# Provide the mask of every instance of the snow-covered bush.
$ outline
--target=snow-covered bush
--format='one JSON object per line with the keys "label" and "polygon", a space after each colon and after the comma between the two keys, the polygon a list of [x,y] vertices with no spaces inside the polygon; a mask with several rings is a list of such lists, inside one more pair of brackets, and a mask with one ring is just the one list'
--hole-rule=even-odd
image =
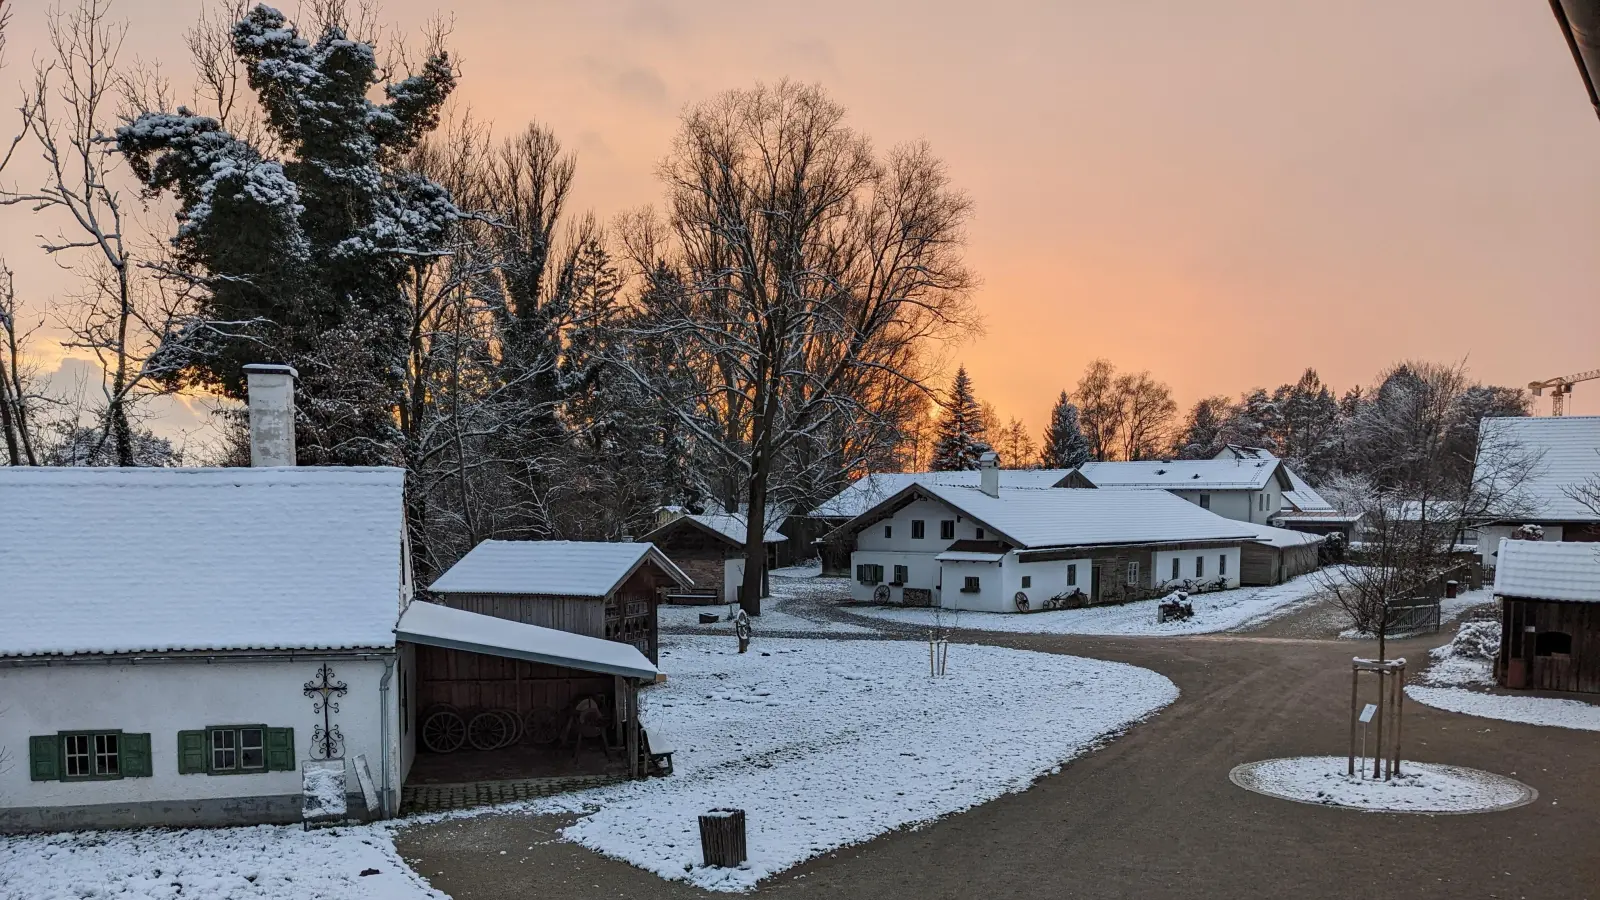
{"label": "snow-covered bush", "polygon": [[1446,655],[1462,658],[1484,660],[1493,660],[1498,651],[1501,638],[1501,623],[1497,620],[1464,621],[1450,644],[1435,651],[1436,655],[1442,656]]}
{"label": "snow-covered bush", "polygon": [[1528,523],[1520,526],[1512,533],[1511,539],[1520,540],[1540,541],[1544,540],[1544,530],[1542,526],[1537,524]]}

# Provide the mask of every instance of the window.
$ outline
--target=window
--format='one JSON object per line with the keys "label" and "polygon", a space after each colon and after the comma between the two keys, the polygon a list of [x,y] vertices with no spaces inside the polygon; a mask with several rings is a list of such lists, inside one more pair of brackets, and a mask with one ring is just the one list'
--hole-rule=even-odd
{"label": "window", "polygon": [[912,520],[911,525],[911,535],[913,539],[924,539],[925,535],[925,524],[924,520]]}
{"label": "window", "polygon": [[966,576],[960,592],[967,593],[976,593],[980,592],[980,579],[976,576]]}
{"label": "window", "polygon": [[1126,586],[1135,586],[1139,583],[1140,563],[1136,561],[1131,561],[1127,564],[1126,579]]}
{"label": "window", "polygon": [[61,780],[65,781],[118,779],[126,777],[147,777],[151,775],[150,768],[149,735],[108,731],[64,732],[52,735],[30,736],[29,741],[30,778],[36,781]]}
{"label": "window", "polygon": [[980,527],[975,529],[975,533],[976,539],[981,540],[985,539],[986,534],[983,528]]}
{"label": "window", "polygon": [[1171,575],[1171,580],[1176,581],[1181,578],[1180,559],[1176,556],[1172,558]]}
{"label": "window", "polygon": [[892,582],[897,585],[903,585],[909,580],[908,573],[908,567],[904,565],[895,565],[893,568],[894,577]]}
{"label": "window", "polygon": [[942,540],[953,540],[955,537],[955,522],[952,520],[944,520],[940,522],[940,536]]}
{"label": "window", "polygon": [[1031,576],[1026,575],[1021,577],[1021,587],[1025,589],[1031,587]]}
{"label": "window", "polygon": [[1204,557],[1197,555],[1195,562],[1195,577],[1198,578],[1204,577]]}
{"label": "window", "polygon": [[892,525],[884,525],[884,538],[888,539],[892,538]]}
{"label": "window", "polygon": [[1535,640],[1535,656],[1567,656],[1571,655],[1572,639],[1570,634],[1562,632],[1551,631],[1537,633]]}
{"label": "window", "polygon": [[1077,563],[1070,563],[1067,565],[1066,584],[1069,586],[1075,586],[1077,583]]}
{"label": "window", "polygon": [[1227,558],[1226,554],[1219,555],[1219,576],[1227,576]]}
{"label": "window", "polygon": [[1201,508],[1206,509],[1210,509],[1211,505],[1211,499],[1209,494],[1201,493],[1198,501]]}
{"label": "window", "polygon": [[292,771],[297,768],[292,728],[271,728],[261,725],[228,725],[178,732],[178,768],[180,774],[201,774],[218,775],[255,773],[271,771]]}

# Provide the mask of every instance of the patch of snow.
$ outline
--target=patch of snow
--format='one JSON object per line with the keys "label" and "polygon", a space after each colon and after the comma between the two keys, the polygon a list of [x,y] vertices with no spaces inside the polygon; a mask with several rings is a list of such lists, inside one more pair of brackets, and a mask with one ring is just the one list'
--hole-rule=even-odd
{"label": "patch of snow", "polygon": [[117,898],[121,900],[179,900],[183,898],[229,898],[233,900],[449,900],[404,864],[395,849],[388,826],[377,825],[307,830],[298,825],[237,828],[95,832],[0,837],[0,898],[7,900],[82,900],[86,898]]}
{"label": "patch of snow", "polygon": [[1401,775],[1387,781],[1370,777],[1371,758],[1355,777],[1347,775],[1348,757],[1322,756],[1275,759],[1241,765],[1230,772],[1230,779],[1239,786],[1266,795],[1304,803],[1357,809],[1366,811],[1441,814],[1497,811],[1523,805],[1538,797],[1536,790],[1512,779],[1482,771],[1453,766],[1402,760]]}
{"label": "patch of snow", "polygon": [[769,570],[769,574],[775,578],[812,578],[821,577],[822,567],[820,559],[812,559],[803,561],[791,566],[773,569]]}
{"label": "patch of snow", "polygon": [[851,614],[912,625],[1011,633],[1096,635],[1103,636],[1170,636],[1209,633],[1230,630],[1275,618],[1314,598],[1324,589],[1326,573],[1310,573],[1276,586],[1239,588],[1189,596],[1195,615],[1188,620],[1157,623],[1158,598],[1125,604],[1022,614],[903,608],[852,608]]}
{"label": "patch of snow", "polygon": [[[796,578],[772,573],[770,584],[772,596],[762,600],[762,615],[751,619],[753,639],[758,640],[765,634],[877,634],[876,630],[868,626],[837,621],[821,610],[849,597],[848,580],[838,578],[820,578],[820,564],[815,575]],[[705,606],[658,606],[658,621],[661,629],[733,634],[731,615],[737,611],[737,604],[714,604]],[[701,625],[698,618],[701,613],[717,614],[719,622]]]}
{"label": "patch of snow", "polygon": [[1433,649],[1430,653],[1433,663],[1421,676],[1421,682],[1438,687],[1469,685],[1493,685],[1493,662],[1500,640],[1500,623],[1496,620],[1481,620],[1462,623],[1451,643]]}
{"label": "patch of snow", "polygon": [[302,764],[303,793],[302,816],[311,820],[343,816],[347,813],[345,771],[344,760],[308,761]]}
{"label": "patch of snow", "polygon": [[[538,813],[577,812],[583,817],[562,832],[566,838],[659,875],[710,890],[739,891],[810,858],[899,828],[929,822],[1030,786],[1037,779],[1178,698],[1178,688],[1158,673],[1123,664],[986,646],[957,645],[949,647],[947,676],[931,679],[926,642],[775,640],[759,642],[743,656],[726,640],[689,637],[662,651],[662,667],[671,678],[645,691],[642,715],[647,727],[669,731],[676,749],[674,776],[620,784],[525,805]],[[749,860],[737,869],[703,867],[697,816],[722,806],[746,810]]]}
{"label": "patch of snow", "polygon": [[1486,718],[1533,725],[1592,731],[1600,731],[1600,705],[1574,700],[1517,695],[1494,694],[1457,687],[1432,687],[1413,685],[1406,687],[1407,696],[1416,701],[1442,710]]}

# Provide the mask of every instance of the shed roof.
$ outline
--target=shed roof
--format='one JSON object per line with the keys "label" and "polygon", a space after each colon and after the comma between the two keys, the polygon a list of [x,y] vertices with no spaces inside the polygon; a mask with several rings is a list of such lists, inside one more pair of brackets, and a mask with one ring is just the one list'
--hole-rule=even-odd
{"label": "shed roof", "polygon": [[1581,542],[1551,542],[1503,539],[1499,543],[1494,589],[1496,595],[1515,598],[1581,602],[1600,602],[1600,544]]}
{"label": "shed roof", "polygon": [[647,561],[658,567],[682,587],[692,587],[694,582],[651,543],[631,542],[537,541],[486,540],[480,543],[429,586],[430,590],[441,593],[496,593],[605,598]]}
{"label": "shed roof", "polygon": [[0,622],[0,656],[392,647],[402,588],[403,471],[395,468],[54,468],[0,467]]}
{"label": "shed roof", "polygon": [[[675,528],[692,527],[710,534],[738,547],[743,547],[748,530],[748,522],[745,514],[713,513],[685,514],[663,524],[645,535],[641,541],[656,541]],[[769,526],[764,537],[764,543],[781,543],[787,539],[781,532]]]}
{"label": "shed roof", "polygon": [[1301,532],[1260,524],[1242,523],[1256,532],[1255,542],[1278,548],[1284,548],[1322,543],[1324,536]]}
{"label": "shed roof", "polygon": [[658,670],[638,649],[629,644],[489,616],[418,600],[407,607],[394,630],[400,640],[427,645],[512,658],[588,671],[634,678],[654,679]]}
{"label": "shed roof", "polygon": [[1104,489],[1228,490],[1262,490],[1275,477],[1286,490],[1294,486],[1283,473],[1281,459],[1263,459],[1219,459],[1197,460],[1092,462],[1084,464],[1079,471],[1095,486]]}
{"label": "shed roof", "polygon": [[[1600,522],[1600,515],[1567,493],[1600,474],[1600,416],[1567,416],[1563,417],[1485,417],[1481,423],[1475,481],[1507,494],[1505,514],[1511,517],[1548,521]],[[1531,474],[1518,484],[1496,485],[1497,479],[1521,477],[1515,466],[1507,467],[1503,458],[1522,451],[1540,456]],[[1511,468],[1509,476],[1495,470]]]}
{"label": "shed roof", "polygon": [[[977,487],[981,481],[977,470],[901,473],[873,473],[862,476],[836,495],[816,507],[809,515],[816,518],[852,518],[863,513],[912,484],[941,484]],[[1000,469],[999,474],[1001,487],[1029,487],[1040,488],[1060,486],[1076,470],[1068,469]]]}
{"label": "shed roof", "polygon": [[996,498],[977,488],[942,484],[913,484],[840,528],[839,532],[852,533],[893,511],[919,494],[929,496],[975,519],[1004,540],[1022,549],[1057,547],[1204,541],[1251,540],[1255,533],[1243,523],[1225,519],[1162,490],[1136,491],[1106,491],[1072,488],[1001,488]]}

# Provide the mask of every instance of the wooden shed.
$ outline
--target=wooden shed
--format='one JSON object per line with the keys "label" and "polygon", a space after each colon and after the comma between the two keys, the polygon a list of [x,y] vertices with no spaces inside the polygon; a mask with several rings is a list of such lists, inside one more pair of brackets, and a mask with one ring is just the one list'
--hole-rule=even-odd
{"label": "wooden shed", "polygon": [[1506,688],[1600,693],[1600,550],[1593,543],[1528,541],[1504,539],[1499,545],[1494,591],[1500,604],[1501,642],[1495,668],[1497,681]]}
{"label": "wooden shed", "polygon": [[1254,525],[1258,535],[1256,541],[1244,543],[1241,547],[1240,582],[1244,585],[1275,585],[1317,569],[1319,562],[1319,549],[1324,539],[1319,535],[1260,525]]}
{"label": "wooden shed", "polygon": [[[737,601],[745,570],[744,545],[747,532],[747,521],[743,515],[719,513],[677,515],[640,539],[654,545],[695,582],[696,588],[689,592],[669,595],[669,602],[694,602],[698,597],[709,603],[728,603]],[[769,568],[776,563],[776,550],[788,539],[774,528],[769,528],[764,540]],[[762,596],[769,595],[769,582],[764,569],[762,581]]]}

